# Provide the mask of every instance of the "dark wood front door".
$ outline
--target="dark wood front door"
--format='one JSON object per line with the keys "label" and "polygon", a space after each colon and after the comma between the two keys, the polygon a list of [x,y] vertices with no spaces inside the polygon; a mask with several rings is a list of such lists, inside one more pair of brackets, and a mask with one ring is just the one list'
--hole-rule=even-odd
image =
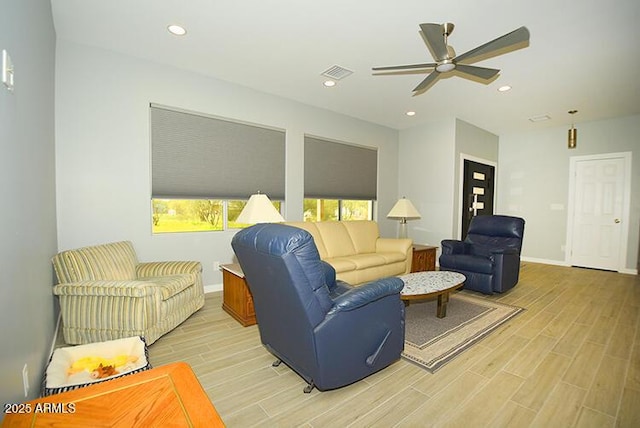
{"label": "dark wood front door", "polygon": [[464,160],[463,202],[462,217],[462,240],[466,237],[469,225],[473,217],[477,215],[489,215],[493,214],[493,210],[495,173],[495,167],[470,160]]}

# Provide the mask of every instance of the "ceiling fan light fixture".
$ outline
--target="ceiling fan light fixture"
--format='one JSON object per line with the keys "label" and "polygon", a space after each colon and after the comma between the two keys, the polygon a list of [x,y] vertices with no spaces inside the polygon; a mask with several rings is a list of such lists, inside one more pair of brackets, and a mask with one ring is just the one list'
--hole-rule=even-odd
{"label": "ceiling fan light fixture", "polygon": [[456,67],[455,63],[447,61],[444,62],[440,64],[438,64],[435,68],[435,70],[441,73],[445,73],[451,71]]}

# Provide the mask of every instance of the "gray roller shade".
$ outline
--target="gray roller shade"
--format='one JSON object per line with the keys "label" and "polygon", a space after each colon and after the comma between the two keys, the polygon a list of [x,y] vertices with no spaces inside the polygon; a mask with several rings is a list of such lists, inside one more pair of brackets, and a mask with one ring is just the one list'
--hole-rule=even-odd
{"label": "gray roller shade", "polygon": [[260,192],[275,200],[284,200],[285,182],[285,131],[277,130],[219,119],[193,113],[174,110],[151,104],[152,189],[152,198],[211,199],[247,199],[251,194]]}
{"label": "gray roller shade", "polygon": [[305,198],[327,199],[369,200],[377,200],[377,149],[368,148],[333,142],[305,135],[304,154],[304,192]]}

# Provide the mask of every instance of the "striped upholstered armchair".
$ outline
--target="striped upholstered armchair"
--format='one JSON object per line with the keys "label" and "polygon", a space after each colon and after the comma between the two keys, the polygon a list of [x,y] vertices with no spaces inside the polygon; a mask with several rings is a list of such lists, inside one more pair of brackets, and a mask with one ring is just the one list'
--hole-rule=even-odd
{"label": "striped upholstered armchair", "polygon": [[139,263],[131,242],[125,241],[65,251],[57,254],[52,260],[59,283],[52,290],[59,298],[61,309],[65,342],[69,344],[82,344],[134,336],[144,336],[148,345],[155,342],[159,337],[173,329],[204,305],[204,294],[201,272],[201,263],[196,261]]}

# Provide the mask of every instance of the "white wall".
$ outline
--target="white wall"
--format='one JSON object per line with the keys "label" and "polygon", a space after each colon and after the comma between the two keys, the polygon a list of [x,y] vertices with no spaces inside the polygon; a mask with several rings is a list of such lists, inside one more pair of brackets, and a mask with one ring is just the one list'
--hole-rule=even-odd
{"label": "white wall", "polygon": [[526,219],[525,236],[523,244],[523,257],[547,262],[563,264],[565,260],[564,248],[566,244],[570,157],[615,152],[632,152],[631,206],[627,253],[625,266],[630,271],[637,269],[638,259],[640,208],[640,115],[606,120],[575,124],[578,130],[578,148],[571,150],[567,149],[567,126],[510,135],[500,136],[498,209],[506,214],[519,215]]}
{"label": "white wall", "polygon": [[286,220],[302,219],[303,182],[303,137],[305,133],[336,140],[377,147],[379,155],[378,201],[380,229],[383,236],[395,236],[395,222],[385,218],[397,198],[398,154],[398,131],[273,96],[189,72],[58,39],[57,49],[56,98],[56,153],[59,249],[66,249],[118,240],[132,240],[141,260],[193,259],[203,262],[205,284],[221,284],[221,274],[213,270],[213,261],[230,262],[233,256],[230,242],[234,232],[214,232],[153,235],[151,231],[150,198],[150,178],[149,103],[156,103],[233,119],[286,129]]}
{"label": "white wall", "polygon": [[[454,182],[454,187],[456,190],[452,215],[453,217],[454,232],[452,236],[457,239],[461,239],[462,227],[461,192],[463,168],[461,168],[461,157],[463,156],[467,159],[482,161],[497,164],[498,158],[498,146],[499,140],[498,136],[471,124],[461,120],[456,120],[456,135],[455,142],[456,148]],[[496,169],[496,178],[493,191],[497,193],[499,185],[497,178],[497,166]],[[496,210],[494,205],[494,212],[497,214],[503,214]]]}
{"label": "white wall", "polygon": [[406,196],[421,214],[421,219],[408,221],[408,235],[417,243],[439,246],[441,240],[451,238],[454,226],[452,214],[455,192],[454,178],[455,162],[455,119],[435,122],[401,131],[400,135],[398,193],[399,197]]}
{"label": "white wall", "polygon": [[442,240],[458,237],[460,218],[459,206],[460,158],[461,154],[496,162],[498,155],[498,137],[480,128],[458,119],[440,121],[400,131],[400,141],[399,196],[405,196],[411,200],[421,214],[421,219],[408,221],[410,237],[417,243],[439,246]]}
{"label": "white wall", "polygon": [[409,221],[409,234],[415,242],[439,246],[441,240],[457,237],[459,217],[459,159],[462,154],[497,162],[496,202],[495,213],[520,216],[526,219],[523,258],[547,263],[565,264],[565,255],[570,157],[613,152],[632,152],[632,172],[631,207],[625,272],[637,273],[640,225],[640,115],[575,125],[579,128],[578,149],[572,150],[566,149],[567,127],[544,129],[539,131],[497,136],[458,119],[432,123],[401,131],[400,137],[398,194],[410,199],[422,215],[422,219]]}
{"label": "white wall", "polygon": [[0,214],[0,342],[0,403],[16,403],[24,400],[22,368],[28,364],[29,399],[38,397],[43,368],[49,356],[57,312],[52,293],[53,276],[50,259],[56,252],[55,188],[54,157],[54,80],[55,34],[52,21],[50,1],[41,0],[2,1],[0,16],[0,49],[6,49],[13,60],[15,75],[15,91],[9,92],[0,82],[0,200],[4,201]]}

